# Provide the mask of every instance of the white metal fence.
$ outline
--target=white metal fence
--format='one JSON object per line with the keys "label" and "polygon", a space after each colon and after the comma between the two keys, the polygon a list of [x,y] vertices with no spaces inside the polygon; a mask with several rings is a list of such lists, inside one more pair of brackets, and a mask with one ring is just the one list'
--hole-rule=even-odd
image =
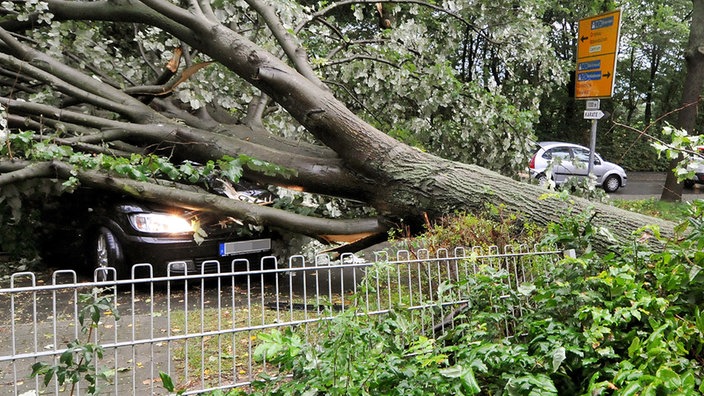
{"label": "white metal fence", "polygon": [[[13,274],[8,284],[0,284],[0,394],[87,394],[89,381],[60,385],[53,376],[45,387],[43,376],[31,377],[32,366],[42,362],[50,366],[58,366],[68,361],[72,367],[82,366],[89,371],[81,373],[96,375],[100,394],[124,395],[167,394],[158,373],[167,372],[177,385],[187,388],[187,394],[246,386],[264,372],[275,373],[275,369],[252,358],[259,331],[289,326],[303,328],[311,337],[315,337],[315,324],[350,309],[365,315],[382,314],[400,306],[426,314],[427,331],[441,331],[454,311],[471,300],[461,288],[445,288],[456,280],[470,278],[486,268],[505,272],[503,282],[513,289],[548,270],[563,253],[555,251],[540,252],[525,248],[509,249],[505,251],[457,248],[453,251],[441,250],[431,257],[427,250],[376,253],[374,258],[364,261],[350,255],[333,262],[326,256],[318,256],[313,264],[298,255],[283,263],[270,256],[261,262],[272,264],[267,267],[234,261],[232,269],[221,269],[221,273],[99,282],[80,278],[73,270],[58,271],[45,278],[40,274],[26,272]],[[80,361],[78,352],[70,347],[99,345],[102,350],[86,354],[91,361]],[[91,304],[109,298],[109,306],[97,307]],[[514,315],[520,315],[521,305],[515,307]],[[141,265],[134,270],[150,269],[149,265]],[[506,323],[506,331],[510,332],[511,323]],[[85,311],[93,306],[97,311]],[[95,318],[97,325],[90,329]]]}

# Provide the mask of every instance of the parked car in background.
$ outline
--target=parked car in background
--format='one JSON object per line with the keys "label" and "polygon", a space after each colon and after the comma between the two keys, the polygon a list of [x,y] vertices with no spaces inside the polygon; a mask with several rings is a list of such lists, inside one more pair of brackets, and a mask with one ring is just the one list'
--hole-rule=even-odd
{"label": "parked car in background", "polygon": [[[112,279],[110,268],[115,268],[118,278],[130,278],[133,264],[151,263],[153,276],[180,275],[188,273],[213,273],[247,269],[247,261],[252,269],[259,269],[261,259],[271,254],[272,233],[246,226],[234,218],[206,212],[190,210],[175,206],[151,203],[121,196],[114,196],[101,192],[81,191],[65,195],[42,210],[43,222],[47,225],[42,236],[44,258],[50,266],[67,266],[67,262],[87,272],[94,272],[99,280]],[[148,267],[141,267],[137,277],[149,276]]]}
{"label": "parked car in background", "polygon": [[[557,142],[538,142],[537,150],[531,159],[529,165],[530,177],[544,184],[551,178],[558,187],[563,184],[571,177],[587,177],[590,150],[583,146],[571,143]],[[627,185],[627,176],[623,168],[613,163],[603,160],[598,154],[594,152],[594,165],[592,171],[596,179],[596,184],[602,187],[606,192],[611,193]]]}
{"label": "parked car in background", "polygon": [[[684,180],[684,186],[691,189],[697,184],[704,184],[704,159],[696,159],[688,166],[688,170],[695,172],[690,179]],[[696,148],[700,155],[704,155],[704,146],[699,146]]]}

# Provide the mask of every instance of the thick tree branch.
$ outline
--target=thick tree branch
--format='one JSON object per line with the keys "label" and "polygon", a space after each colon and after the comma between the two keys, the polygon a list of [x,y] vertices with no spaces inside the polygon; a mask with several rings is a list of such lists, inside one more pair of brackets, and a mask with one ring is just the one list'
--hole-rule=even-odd
{"label": "thick tree branch", "polygon": [[197,0],[197,4],[200,9],[206,18],[207,18],[215,23],[219,22],[211,6],[210,1],[206,0]]}
{"label": "thick tree branch", "polygon": [[[185,41],[196,41],[201,40],[201,35],[194,32],[188,25],[184,25],[168,18],[143,4],[143,2],[136,2],[128,0],[98,1],[85,2],[68,0],[48,0],[49,10],[54,16],[53,20],[57,21],[72,20],[95,20],[119,22],[128,22],[155,26],[171,32],[177,37],[189,39]],[[185,15],[187,20],[199,21],[197,19],[182,9],[179,14]],[[23,28],[28,29],[32,27],[31,23],[25,23]],[[154,1],[166,7],[172,7],[164,2]]]}
{"label": "thick tree branch", "polygon": [[[21,129],[33,129],[41,136],[45,129],[50,128],[58,135],[64,136],[68,135],[73,136],[77,135],[81,138],[88,138],[95,134],[99,134],[98,130],[91,128],[86,128],[82,126],[39,116],[38,121],[28,116],[22,116],[14,114],[7,114],[8,126]],[[107,139],[98,139],[93,142],[107,141]],[[67,138],[66,141],[69,141],[75,138]]]}
{"label": "thick tree branch", "polygon": [[260,93],[253,98],[248,105],[246,115],[242,121],[246,124],[254,128],[263,128],[263,116],[267,106],[270,102],[270,98],[264,93]]}
{"label": "thick tree branch", "polygon": [[157,0],[140,0],[140,2],[158,13],[164,17],[169,19],[183,26],[200,26],[202,19],[192,13],[185,10],[167,1]]}
{"label": "thick tree branch", "polygon": [[[20,71],[26,75],[43,82],[47,85],[54,87],[59,91],[83,102],[91,104],[107,110],[116,112],[134,119],[135,108],[134,104],[126,106],[113,100],[104,97],[67,83],[68,79],[63,74],[60,78],[56,74],[49,73],[34,66],[26,62],[21,61],[16,58],[0,53],[0,63],[15,70]],[[103,84],[93,79],[89,84],[94,86]],[[4,31],[0,28],[0,37]],[[95,90],[103,93],[107,90]],[[149,109],[143,108],[141,110],[144,112]],[[41,64],[45,64],[45,59]]]}
{"label": "thick tree branch", "polygon": [[8,114],[18,113],[29,114],[53,119],[57,121],[65,121],[89,127],[99,128],[132,129],[136,124],[111,120],[103,117],[89,115],[69,110],[61,109],[52,106],[24,101],[0,97],[0,104],[6,107]]}
{"label": "thick tree branch", "polygon": [[475,25],[460,15],[456,13],[426,1],[418,0],[387,0],[383,1],[371,0],[342,0],[333,2],[329,5],[321,9],[317,12],[311,15],[311,17],[297,26],[294,31],[297,33],[303,29],[310,23],[318,19],[320,19],[332,12],[337,8],[358,4],[364,4],[375,5],[378,3],[403,4],[416,4],[447,15],[458,20],[478,34],[484,37],[488,42],[493,42],[484,32]]}
{"label": "thick tree branch", "polygon": [[32,179],[41,178],[54,177],[51,163],[47,162],[30,163],[23,161],[10,161],[0,160],[0,187],[2,186],[9,185]]}
{"label": "thick tree branch", "polygon": [[[0,28],[0,40],[6,43],[12,43],[15,52],[14,57],[28,61],[26,63],[5,55],[0,59],[6,66],[14,66],[18,70],[24,70],[31,76],[50,85],[67,94],[111,111],[115,111],[134,121],[158,119],[157,114],[137,100],[124,93],[78,71],[42,53],[23,45],[16,40],[4,29]],[[60,73],[61,79],[57,77]]]}
{"label": "thick tree branch", "polygon": [[250,6],[260,14],[288,58],[293,64],[296,70],[311,81],[324,88],[324,86],[313,70],[308,60],[307,53],[296,40],[282,25],[274,9],[260,0],[245,0]]}
{"label": "thick tree branch", "polygon": [[246,223],[276,227],[296,232],[303,230],[310,236],[327,235],[344,235],[386,232],[389,228],[376,218],[344,220],[318,218],[295,214],[284,210],[245,202],[211,194],[205,194],[146,182],[142,182],[111,176],[98,171],[78,170],[70,165],[56,161],[33,164],[29,163],[0,161],[0,171],[9,172],[0,175],[0,186],[31,178],[40,178],[57,176],[64,179],[74,175],[84,186],[104,189],[142,199],[159,203],[167,202],[187,208],[216,212],[235,217]]}

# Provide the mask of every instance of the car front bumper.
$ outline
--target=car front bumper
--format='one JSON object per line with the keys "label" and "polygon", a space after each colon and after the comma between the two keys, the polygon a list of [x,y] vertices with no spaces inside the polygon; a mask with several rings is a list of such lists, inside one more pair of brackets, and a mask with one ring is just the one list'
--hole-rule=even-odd
{"label": "car front bumper", "polygon": [[[267,238],[247,239],[230,239],[226,238],[208,239],[199,244],[191,237],[153,237],[129,235],[123,234],[121,240],[124,250],[127,267],[131,267],[137,264],[151,264],[153,276],[179,275],[205,273],[231,272],[236,270],[259,269],[261,258],[271,253],[271,239]],[[131,269],[134,271],[143,266]]]}

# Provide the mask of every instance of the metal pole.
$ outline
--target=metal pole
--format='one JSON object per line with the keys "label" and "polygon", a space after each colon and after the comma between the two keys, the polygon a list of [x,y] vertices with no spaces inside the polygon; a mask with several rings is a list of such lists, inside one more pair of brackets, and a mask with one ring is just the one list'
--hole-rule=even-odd
{"label": "metal pole", "polygon": [[594,162],[596,138],[597,126],[597,119],[592,119],[590,143],[590,149],[588,167],[588,176],[592,176],[594,166]]}

